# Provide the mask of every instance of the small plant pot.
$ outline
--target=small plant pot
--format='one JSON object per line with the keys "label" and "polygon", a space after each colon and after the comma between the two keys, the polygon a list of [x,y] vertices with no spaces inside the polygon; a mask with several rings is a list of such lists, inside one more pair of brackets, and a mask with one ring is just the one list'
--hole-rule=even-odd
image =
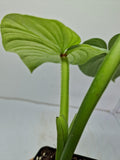
{"label": "small plant pot", "polygon": [[[56,149],[51,147],[45,146],[46,147],[42,147],[38,152],[34,158],[31,160],[55,160],[55,157]],[[76,154],[74,154],[72,158],[72,160],[97,160],[95,159],[83,156]]]}

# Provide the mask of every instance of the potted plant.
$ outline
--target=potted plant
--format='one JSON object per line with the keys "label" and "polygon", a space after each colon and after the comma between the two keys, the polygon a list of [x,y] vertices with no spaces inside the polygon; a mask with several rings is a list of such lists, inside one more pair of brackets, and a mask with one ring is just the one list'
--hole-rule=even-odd
{"label": "potted plant", "polygon": [[[59,21],[35,17],[27,15],[15,14],[8,14],[2,19],[1,24],[1,32],[3,45],[6,51],[14,52],[18,54],[22,60],[32,73],[35,68],[46,62],[61,63],[61,91],[60,112],[59,117],[56,118],[57,134],[57,149],[46,147],[41,148],[40,150],[34,158],[34,160],[40,160],[44,159],[50,160],[54,159],[59,160],[72,160],[70,159],[78,160],[76,159],[86,160],[93,159],[73,154],[78,143],[89,118],[108,84],[111,79],[114,80],[119,76],[120,72],[120,38],[119,34],[115,35],[108,43],[108,47],[104,40],[97,38],[90,39],[81,44],[80,45],[81,40],[79,36],[72,30]],[[69,101],[69,64],[75,65],[79,65],[80,70],[86,74],[95,77],[80,107],[78,112],[69,126],[68,125]]]}

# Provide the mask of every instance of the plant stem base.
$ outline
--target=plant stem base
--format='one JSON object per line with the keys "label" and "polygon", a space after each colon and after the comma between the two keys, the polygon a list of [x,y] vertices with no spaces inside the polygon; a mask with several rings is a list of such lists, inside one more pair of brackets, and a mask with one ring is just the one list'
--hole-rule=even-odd
{"label": "plant stem base", "polygon": [[[51,147],[45,146],[46,147],[42,147],[38,152],[34,158],[30,160],[55,160],[55,157],[56,149]],[[80,155],[74,154],[72,158],[72,160],[97,160],[92,158],[82,156]]]}

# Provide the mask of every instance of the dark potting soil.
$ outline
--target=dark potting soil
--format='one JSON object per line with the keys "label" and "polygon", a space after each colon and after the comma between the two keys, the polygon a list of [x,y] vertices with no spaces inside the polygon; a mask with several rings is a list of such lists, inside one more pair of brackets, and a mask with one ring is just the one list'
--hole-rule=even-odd
{"label": "dark potting soil", "polygon": [[[33,159],[34,160],[55,160],[55,157],[56,149],[51,147],[46,146],[42,148],[41,148]],[[95,160],[97,159],[88,158],[90,157],[85,157],[80,155],[74,154],[72,158],[72,160]]]}

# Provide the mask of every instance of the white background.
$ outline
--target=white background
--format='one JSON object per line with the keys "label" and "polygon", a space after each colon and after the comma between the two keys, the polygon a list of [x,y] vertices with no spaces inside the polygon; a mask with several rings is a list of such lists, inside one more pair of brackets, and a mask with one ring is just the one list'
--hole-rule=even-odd
{"label": "white background", "polygon": [[[19,13],[32,15],[40,17],[47,18],[58,19],[66,25],[72,28],[75,32],[79,34],[82,40],[82,42],[87,39],[95,37],[103,38],[107,43],[111,37],[115,34],[120,33],[120,1],[118,0],[61,0],[0,0],[0,20],[4,16],[9,13]],[[34,101],[40,103],[42,102],[50,104],[59,104],[60,88],[60,65],[58,64],[47,63],[39,67],[31,74],[27,68],[22,62],[16,54],[6,52],[2,46],[1,38],[0,41],[0,96],[1,102],[4,98],[4,103],[0,103],[0,108],[2,112],[5,105],[12,107],[10,101],[5,99],[10,98],[15,99],[17,98],[22,99],[26,99]],[[70,105],[77,107],[79,107],[82,100],[84,96],[93,79],[82,74],[79,70],[77,66],[70,65]],[[111,82],[108,87],[97,106],[98,111],[99,110],[112,112],[113,110],[120,111],[119,107],[120,89],[120,78],[118,78],[115,83]],[[119,127],[120,116],[118,114],[117,123]],[[17,105],[19,106],[22,104],[18,101]],[[114,126],[112,123],[112,128],[114,131]],[[107,129],[110,130],[110,128]]]}
{"label": "white background", "polygon": [[[70,27],[80,35],[82,42],[87,39],[95,37],[103,38],[106,42],[115,34],[120,33],[120,22],[119,18],[120,12],[120,2],[117,0],[107,0],[103,1],[93,0],[83,0],[85,1],[77,0],[29,0],[20,0],[22,1],[14,0],[0,0],[0,20],[5,15],[9,13],[17,13],[28,14],[36,16],[48,18],[57,19],[61,21]],[[12,53],[5,53],[0,40],[0,78],[0,96],[17,97],[25,98],[38,101],[46,102],[50,103],[59,104],[60,84],[60,64],[44,64],[38,68],[31,74],[25,65],[21,61],[17,55]],[[71,66],[70,77],[70,104],[79,107],[80,104],[85,94],[91,83],[92,79],[82,74],[79,70],[77,66]],[[100,102],[98,106],[107,110],[112,110],[115,106],[120,96],[119,95],[120,82],[119,77],[115,83],[111,82]]]}

